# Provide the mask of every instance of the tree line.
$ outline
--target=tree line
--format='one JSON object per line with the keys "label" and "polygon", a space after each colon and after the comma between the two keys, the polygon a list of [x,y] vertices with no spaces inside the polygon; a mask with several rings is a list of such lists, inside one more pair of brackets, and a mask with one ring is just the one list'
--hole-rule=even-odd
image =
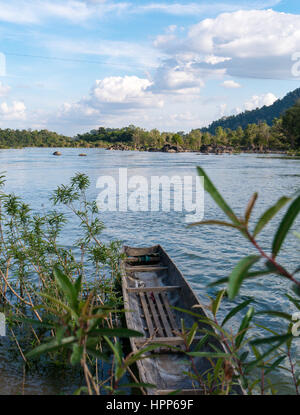
{"label": "tree line", "polygon": [[101,127],[84,134],[78,134],[76,138],[76,142],[85,142],[89,145],[101,147],[105,147],[119,143],[121,143],[132,149],[160,149],[167,144],[177,146],[185,150],[199,151],[204,146],[222,146],[231,147],[237,150],[252,150],[256,149],[260,151],[267,150],[297,150],[300,146],[300,103],[296,103],[294,106],[287,110],[283,116],[279,118],[275,118],[271,126],[267,122],[251,123],[244,128],[239,126],[235,129],[225,128],[218,126],[214,134],[204,129],[194,129],[187,133],[180,131],[175,133],[165,132],[159,132],[156,128],[149,131],[132,125],[119,129],[114,129]]}
{"label": "tree line", "polygon": [[264,121],[257,123],[250,123],[243,129],[240,125],[235,129],[225,128],[218,126],[213,134],[204,129],[194,129],[187,133],[182,131],[176,132],[161,132],[155,128],[149,131],[133,125],[122,128],[106,128],[102,127],[83,134],[79,134],[75,137],[70,137],[46,130],[24,130],[0,129],[0,148],[45,147],[99,147],[106,148],[120,143],[128,149],[146,150],[159,149],[168,144],[184,150],[199,151],[206,146],[220,146],[231,147],[237,151],[256,150],[276,150],[281,151],[296,150],[300,148],[300,102],[297,102],[294,106],[287,110],[283,116],[274,119],[271,125]]}
{"label": "tree line", "polygon": [[271,126],[275,118],[279,118],[290,108],[295,105],[300,98],[300,88],[297,89],[289,93],[281,99],[276,100],[273,104],[269,106],[265,106],[249,111],[250,110],[235,115],[224,117],[218,120],[211,123],[207,128],[202,130],[215,134],[217,127],[221,126],[223,129],[229,128],[234,130],[239,127],[246,128],[250,124],[258,124],[261,122],[265,122]]}
{"label": "tree line", "polygon": [[56,133],[45,129],[40,131],[28,129],[26,130],[15,130],[9,128],[5,129],[0,129],[0,148],[13,148],[36,147],[71,147],[74,145],[73,140],[69,137],[62,135]]}

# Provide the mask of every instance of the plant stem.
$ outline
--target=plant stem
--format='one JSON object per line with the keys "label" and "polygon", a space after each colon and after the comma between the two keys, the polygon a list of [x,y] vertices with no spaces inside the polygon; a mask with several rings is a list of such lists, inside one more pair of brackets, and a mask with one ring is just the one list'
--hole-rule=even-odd
{"label": "plant stem", "polygon": [[248,230],[247,231],[247,235],[250,241],[257,250],[258,250],[262,257],[263,257],[273,265],[278,271],[281,275],[289,279],[295,283],[296,284],[300,286],[300,281],[298,281],[294,278],[292,274],[291,274],[287,271],[279,264],[276,261],[273,257],[268,256],[258,244],[254,237],[250,234]]}

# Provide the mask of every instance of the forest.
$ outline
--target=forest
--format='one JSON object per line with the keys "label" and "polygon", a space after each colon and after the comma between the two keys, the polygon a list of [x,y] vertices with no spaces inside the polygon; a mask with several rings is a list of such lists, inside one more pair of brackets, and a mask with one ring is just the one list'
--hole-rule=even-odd
{"label": "forest", "polygon": [[16,130],[8,128],[6,129],[0,129],[0,149],[9,148],[39,147],[70,147],[74,146],[73,140],[69,137],[65,136],[46,130],[40,130],[40,131],[28,129],[26,130]]}
{"label": "forest", "polygon": [[49,147],[93,147],[129,150],[160,151],[165,147],[169,148],[173,146],[174,151],[199,151],[206,152],[207,148],[214,148],[218,147],[229,148],[232,152],[249,151],[297,151],[300,147],[300,103],[298,100],[295,105],[286,110],[282,116],[274,119],[271,126],[265,120],[257,123],[250,123],[245,127],[239,126],[235,129],[225,128],[220,125],[216,127],[214,135],[206,129],[194,129],[187,133],[182,131],[176,132],[161,132],[157,129],[148,130],[132,125],[122,128],[106,128],[102,127],[83,134],[78,134],[74,137],[69,137],[46,130],[39,131],[30,129],[26,130],[0,129],[0,148]]}
{"label": "forest", "polygon": [[202,129],[203,132],[209,132],[215,134],[217,127],[221,126],[223,129],[229,128],[234,130],[239,127],[246,128],[248,124],[258,124],[264,122],[271,126],[275,118],[279,118],[290,108],[295,105],[300,98],[300,88],[299,88],[289,93],[281,99],[276,100],[272,105],[268,106],[264,106],[250,111],[246,111],[239,114],[230,116],[224,117],[212,123],[206,128]]}
{"label": "forest", "polygon": [[298,102],[285,112],[283,116],[274,119],[271,127],[267,122],[251,123],[244,128],[239,126],[235,129],[225,128],[218,126],[214,134],[202,129],[196,129],[192,130],[188,133],[180,132],[175,133],[165,132],[159,132],[156,128],[149,131],[132,125],[121,129],[106,129],[102,127],[84,134],[78,134],[74,141],[79,143],[86,142],[88,146],[109,147],[121,142],[126,148],[133,149],[148,150],[159,149],[168,144],[179,148],[183,150],[200,151],[209,146],[221,146],[230,147],[234,150],[239,151],[249,151],[257,149],[257,151],[272,150],[285,151],[298,149],[300,146],[300,103]]}

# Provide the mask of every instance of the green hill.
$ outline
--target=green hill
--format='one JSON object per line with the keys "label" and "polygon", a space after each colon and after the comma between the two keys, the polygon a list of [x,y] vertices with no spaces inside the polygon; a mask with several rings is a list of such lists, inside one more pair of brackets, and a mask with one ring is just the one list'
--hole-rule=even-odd
{"label": "green hill", "polygon": [[225,129],[228,128],[235,131],[239,127],[246,128],[250,124],[257,124],[261,122],[265,122],[271,126],[273,122],[274,118],[279,118],[284,112],[295,104],[300,98],[300,88],[299,88],[289,93],[283,98],[276,101],[270,106],[264,106],[260,108],[250,111],[246,111],[237,115],[232,116],[224,117],[210,124],[209,127],[200,129],[203,132],[210,132],[211,134],[215,134],[216,128],[220,126]]}

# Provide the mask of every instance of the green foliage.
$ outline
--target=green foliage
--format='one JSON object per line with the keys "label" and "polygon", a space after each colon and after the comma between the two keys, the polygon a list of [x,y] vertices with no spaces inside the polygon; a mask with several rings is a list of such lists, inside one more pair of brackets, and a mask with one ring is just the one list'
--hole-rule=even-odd
{"label": "green foliage", "polygon": [[35,147],[72,147],[74,146],[73,142],[71,138],[47,130],[43,130],[39,131],[28,129],[30,130],[20,130],[4,129],[0,129],[0,148],[12,148]]}
{"label": "green foliage", "polygon": [[241,259],[239,263],[236,266],[231,273],[229,277],[228,286],[228,294],[230,299],[234,299],[234,297],[238,294],[240,287],[242,284],[243,280],[248,274],[248,272],[252,266],[260,260],[260,256],[254,255],[252,255],[245,258]]}
{"label": "green foliage", "polygon": [[[12,194],[0,193],[0,299],[6,308],[10,326],[16,333],[16,345],[30,370],[36,359],[42,367],[53,364],[72,365],[84,376],[86,387],[80,387],[76,393],[98,394],[103,393],[119,393],[119,383],[126,374],[130,365],[141,357],[133,355],[120,366],[124,369],[117,380],[110,376],[100,379],[95,377],[104,361],[109,367],[116,357],[111,352],[111,343],[119,350],[120,338],[140,336],[140,333],[122,327],[120,323],[123,312],[121,294],[118,288],[120,277],[118,264],[122,256],[119,242],[115,240],[105,245],[100,238],[103,227],[96,204],[88,201],[86,193],[90,184],[89,177],[78,172],[70,181],[69,185],[59,186],[53,193],[51,199],[56,209],[41,215],[33,214],[29,206],[23,203],[21,199]],[[72,213],[78,227],[79,240],[72,241],[72,249],[61,246],[59,242],[67,229],[66,208]],[[64,213],[57,211],[63,205]],[[0,179],[4,185],[4,175]]]}
{"label": "green foliage", "polygon": [[216,203],[233,223],[235,225],[238,227],[242,224],[240,222],[238,219],[231,208],[228,205],[215,187],[211,181],[202,168],[198,167],[198,174],[204,178],[204,187],[205,189],[210,195]]}
{"label": "green foliage", "polygon": [[256,237],[268,223],[291,199],[286,197],[281,197],[275,205],[268,209],[261,217],[257,223],[252,236]]}
{"label": "green foliage", "polygon": [[300,106],[299,99],[296,104],[292,107],[288,109],[285,113],[282,118],[282,126],[291,142],[293,147],[299,147],[300,145]]}
{"label": "green foliage", "polygon": [[[252,299],[247,300],[233,308],[224,319],[220,326],[216,317],[224,295],[224,290],[218,293],[210,306],[214,319],[208,322],[224,345],[231,357],[232,364],[239,373],[239,378],[243,385],[248,388],[248,393],[253,393],[260,384],[260,393],[265,394],[268,387],[275,394],[276,390],[270,379],[265,379],[275,371],[282,368],[282,363],[287,360],[290,366],[288,372],[291,376],[291,381],[295,388],[295,393],[299,395],[300,374],[297,370],[297,361],[292,355],[293,350],[292,345],[296,338],[291,333],[292,321],[292,315],[278,310],[265,310],[256,312],[254,306],[250,307],[242,320],[237,334],[229,342],[229,336],[224,328],[231,319],[246,308],[252,301]],[[230,206],[226,202],[203,170],[198,167],[198,174],[204,177],[206,190],[231,222],[209,220],[194,224],[194,226],[212,225],[234,227],[249,241],[257,253],[241,259],[229,276],[210,285],[212,286],[227,283],[227,291],[230,301],[237,296],[244,281],[250,278],[255,278],[273,274],[289,280],[293,285],[294,291],[299,295],[300,282],[295,276],[299,271],[299,267],[293,272],[288,271],[286,267],[278,263],[276,259],[285,240],[300,212],[300,198],[297,194],[293,197],[282,197],[275,205],[270,208],[258,219],[253,232],[249,229],[249,221],[258,196],[255,192],[248,204],[243,218],[239,219]],[[262,249],[256,237],[269,222],[288,202],[291,202],[278,227],[273,240],[271,256]],[[251,340],[251,323],[260,315],[280,319],[287,328],[285,333],[277,333],[267,327],[255,324],[273,335]],[[286,293],[292,307],[300,310],[300,301]],[[262,259],[266,265],[264,270],[251,270]],[[247,344],[255,358],[249,361],[249,351],[243,350]],[[257,378],[257,370],[261,371],[261,379]],[[234,353],[229,344],[233,345]],[[237,354],[237,350],[242,352]]]}
{"label": "green foliage", "polygon": [[226,149],[232,152],[248,151],[263,152],[267,150],[296,152],[300,145],[299,136],[300,127],[299,104],[292,107],[300,96],[300,88],[282,100],[278,100],[271,106],[251,111],[214,122],[209,128],[199,129],[194,129],[187,133],[180,131],[176,133],[172,132],[161,132],[156,129],[148,130],[132,125],[122,128],[108,128],[100,127],[72,138],[68,137],[46,130],[37,131],[29,130],[0,130],[0,148],[47,147],[81,147],[108,148],[126,150],[159,151],[165,146],[173,147],[178,150],[198,151],[206,152],[210,149],[217,153]]}
{"label": "green foliage", "polygon": [[[223,129],[227,129],[236,130],[238,127],[247,128],[249,124],[259,124],[263,119],[268,125],[272,125],[275,119],[280,117],[299,100],[300,96],[300,88],[299,88],[289,93],[283,98],[276,101],[270,106],[264,106],[261,108],[250,111],[246,111],[240,114],[234,116],[224,117],[214,122],[206,129],[201,130],[204,132],[208,132],[215,135],[217,127],[222,127]],[[252,141],[256,135],[249,131],[249,135],[252,135]]]}
{"label": "green foliage", "polygon": [[[248,393],[277,393],[277,386],[272,383],[274,371],[287,370],[295,388],[295,393],[299,393],[299,373],[293,347],[295,339],[291,333],[292,315],[278,310],[256,311],[257,303],[250,298],[237,304],[224,316],[223,303],[237,297],[241,287],[246,280],[270,275],[287,279],[297,288],[300,284],[296,277],[299,267],[292,273],[276,259],[299,213],[299,196],[282,198],[259,218],[252,232],[250,222],[258,195],[253,194],[242,217],[236,214],[225,200],[204,171],[198,167],[198,173],[204,177],[205,188],[227,218],[228,222],[209,220],[195,225],[226,226],[240,232],[251,244],[256,253],[240,260],[229,276],[213,284],[227,283],[227,289],[220,290],[211,301],[208,315],[192,311],[177,310],[191,315],[198,321],[188,328],[182,320],[181,331],[175,335],[182,337],[184,347],[169,346],[158,344],[147,344],[139,351],[125,356],[121,339],[142,336],[138,332],[123,328],[120,323],[123,312],[122,298],[117,288],[120,278],[118,263],[121,257],[119,242],[103,243],[100,238],[103,225],[99,220],[96,204],[87,200],[86,193],[90,182],[87,176],[77,172],[68,185],[59,186],[54,192],[51,199],[55,209],[43,215],[34,215],[29,207],[13,194],[0,193],[0,299],[9,311],[9,327],[17,331],[17,344],[27,365],[31,365],[36,360],[45,364],[56,362],[76,367],[84,376],[85,386],[80,385],[76,393],[100,394],[104,393],[115,394],[125,393],[127,388],[154,389],[155,385],[141,384],[135,377],[131,383],[124,379],[128,372],[132,375],[131,366],[151,353],[151,358],[155,358],[155,352],[162,347],[181,354],[189,363],[189,370],[185,373],[204,394],[233,394],[242,387],[246,388]],[[274,238],[271,256],[261,248],[256,238],[262,230],[289,201],[289,206],[280,223]],[[58,243],[67,223],[66,214],[57,210],[61,205],[69,210],[77,219],[80,237],[70,250]],[[256,322],[259,316],[281,319],[286,329],[281,334]],[[104,362],[111,366],[111,373],[102,378],[98,378],[99,366]],[[286,293],[292,309],[300,310],[300,300]],[[197,365],[207,359],[211,367],[204,373],[199,372]],[[253,339],[253,327],[259,327],[268,335]],[[233,330],[232,319],[237,317],[241,319],[237,329]],[[263,269],[255,269],[259,261],[264,263]],[[0,185],[4,184],[4,176],[0,176]],[[223,138],[222,131],[218,129],[218,136]]]}
{"label": "green foliage", "polygon": [[277,231],[273,241],[272,250],[273,258],[275,258],[279,252],[282,245],[289,231],[300,211],[300,196],[294,200],[283,218]]}

